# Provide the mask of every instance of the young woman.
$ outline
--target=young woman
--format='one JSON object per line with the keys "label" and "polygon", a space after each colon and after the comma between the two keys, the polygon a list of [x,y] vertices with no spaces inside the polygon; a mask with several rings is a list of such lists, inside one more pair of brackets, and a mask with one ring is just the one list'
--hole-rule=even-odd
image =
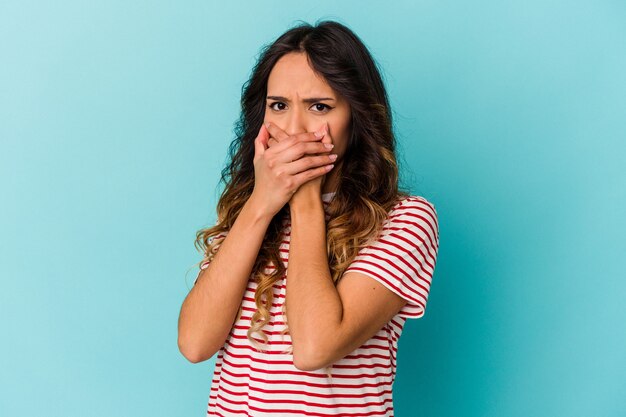
{"label": "young woman", "polygon": [[194,364],[218,354],[207,407],[209,416],[393,416],[392,385],[395,377],[397,345],[406,319],[423,317],[437,257],[439,234],[435,207],[424,198],[399,190],[391,111],[380,74],[366,47],[350,29],[334,21],[324,21],[314,26],[303,24],[287,31],[263,51],[242,93],[242,112],[230,150],[231,162],[221,173],[225,188],[217,204],[218,223],[197,233],[196,246],[205,254],[196,282],[183,303],[179,319],[178,349]]}

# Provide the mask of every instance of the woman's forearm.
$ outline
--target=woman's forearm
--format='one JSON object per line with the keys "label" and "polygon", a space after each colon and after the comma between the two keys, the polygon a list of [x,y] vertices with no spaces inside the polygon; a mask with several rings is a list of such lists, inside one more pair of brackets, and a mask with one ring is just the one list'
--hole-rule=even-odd
{"label": "woman's forearm", "polygon": [[326,236],[324,212],[321,201],[314,200],[310,203],[291,210],[291,234],[286,294],[286,307],[289,327],[292,340],[294,364],[301,369],[309,367],[309,363],[316,363],[316,352],[320,345],[319,341],[331,335],[341,322],[342,312],[342,303],[330,274],[326,249]]}
{"label": "woman's forearm", "polygon": [[193,363],[208,359],[214,355],[224,343],[233,325],[251,273],[272,216],[263,212],[251,197],[243,207],[232,227],[222,242],[215,256],[206,269],[202,270],[195,285],[186,297],[182,305],[178,323],[178,344],[180,352]]}

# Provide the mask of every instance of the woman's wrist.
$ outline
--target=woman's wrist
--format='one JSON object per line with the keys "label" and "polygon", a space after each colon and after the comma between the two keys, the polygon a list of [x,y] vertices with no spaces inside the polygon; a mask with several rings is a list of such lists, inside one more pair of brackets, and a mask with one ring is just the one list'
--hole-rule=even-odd
{"label": "woman's wrist", "polygon": [[289,202],[290,210],[293,214],[294,211],[303,212],[314,210],[323,210],[323,205],[322,201],[321,194],[318,190],[313,189],[311,190],[301,190],[305,192],[296,193]]}
{"label": "woman's wrist", "polygon": [[253,192],[246,202],[242,211],[247,210],[251,214],[255,221],[264,221],[269,224],[276,213],[266,204],[265,200]]}

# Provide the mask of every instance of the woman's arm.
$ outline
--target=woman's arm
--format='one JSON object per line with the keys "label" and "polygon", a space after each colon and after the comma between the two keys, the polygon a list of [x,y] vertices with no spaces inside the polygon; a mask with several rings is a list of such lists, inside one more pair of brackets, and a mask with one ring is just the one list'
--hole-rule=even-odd
{"label": "woman's arm", "polygon": [[318,355],[316,348],[321,345],[316,341],[321,335],[339,327],[343,313],[341,300],[331,277],[326,248],[326,234],[323,204],[317,190],[313,190],[314,194],[302,195],[299,204],[291,204],[291,231],[286,292],[286,308],[293,349],[294,366],[302,370],[311,370],[310,365],[314,357]]}
{"label": "woman's arm", "polygon": [[206,269],[201,272],[196,283],[183,302],[178,323],[178,346],[180,351],[190,362],[197,363],[211,358],[224,343],[233,325],[251,273],[267,229],[273,217],[256,202],[253,194],[242,209],[234,224],[222,242],[215,256]]}
{"label": "woman's arm", "polygon": [[329,151],[316,134],[307,132],[285,137],[281,135],[282,140],[270,149],[268,145],[270,134],[266,125],[262,125],[254,142],[255,150],[254,160],[255,180],[254,190],[223,241],[213,260],[200,275],[196,284],[184,300],[179,318],[178,331],[178,345],[181,352],[187,359],[194,363],[209,359],[224,343],[233,325],[251,273],[270,222],[303,183],[325,174],[329,169],[328,155],[318,156]]}
{"label": "woman's arm", "polygon": [[297,204],[291,204],[291,235],[286,295],[288,321],[292,338],[294,365],[300,370],[311,371],[326,367],[345,357],[369,340],[398,314],[405,318],[423,316],[435,266],[439,240],[437,216],[434,206],[422,197],[410,197],[394,207],[376,240],[361,250],[342,275],[335,288],[332,282],[327,259],[323,212],[318,197],[303,195]]}

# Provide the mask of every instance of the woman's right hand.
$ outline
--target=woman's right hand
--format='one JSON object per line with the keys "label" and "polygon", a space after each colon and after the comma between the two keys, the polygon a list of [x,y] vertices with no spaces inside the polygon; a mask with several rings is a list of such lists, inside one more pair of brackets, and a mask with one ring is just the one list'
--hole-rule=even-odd
{"label": "woman's right hand", "polygon": [[328,147],[313,133],[306,132],[288,136],[270,147],[268,145],[270,135],[264,123],[254,142],[255,149],[254,158],[255,183],[253,192],[250,198],[259,209],[263,211],[265,215],[272,217],[281,210],[301,185],[308,181],[328,173],[332,167],[333,161],[327,154],[333,149]]}

